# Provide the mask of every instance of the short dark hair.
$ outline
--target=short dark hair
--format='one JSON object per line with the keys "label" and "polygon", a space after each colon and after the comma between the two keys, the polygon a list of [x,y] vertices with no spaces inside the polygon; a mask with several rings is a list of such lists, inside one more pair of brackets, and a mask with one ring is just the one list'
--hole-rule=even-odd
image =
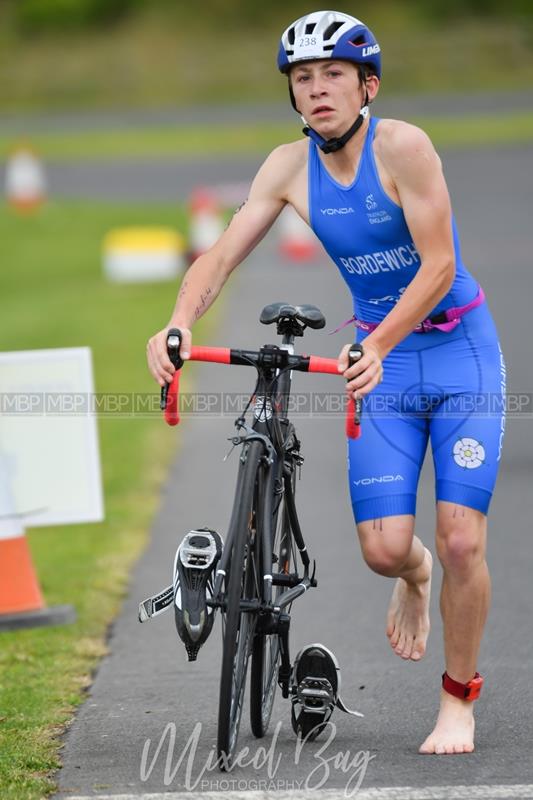
{"label": "short dark hair", "polygon": [[357,69],[361,83],[365,83],[367,79],[376,74],[375,72],[369,64],[356,64]]}

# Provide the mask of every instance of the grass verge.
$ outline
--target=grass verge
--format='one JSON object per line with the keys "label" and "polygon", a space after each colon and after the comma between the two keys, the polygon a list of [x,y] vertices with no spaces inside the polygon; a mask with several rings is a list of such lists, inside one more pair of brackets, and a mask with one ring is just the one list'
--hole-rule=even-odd
{"label": "grass verge", "polygon": [[[118,610],[132,564],[142,551],[176,441],[158,415],[154,418],[107,418],[99,421],[106,513],[104,523],[45,528],[28,532],[28,538],[47,605],[73,603],[79,617],[73,626],[0,633],[0,797],[4,800],[37,800],[53,790],[52,773],[59,767],[59,735],[71,717],[74,708],[83,701],[92,673],[105,650],[105,631]],[[104,234],[114,225],[145,223],[169,224],[182,229],[185,221],[180,210],[170,206],[138,206],[72,203],[49,205],[33,217],[17,218],[6,207],[0,207],[0,235],[4,254],[0,285],[3,301],[2,349],[9,350],[88,345],[92,348],[97,392],[149,392],[158,390],[146,370],[144,352],[146,339],[165,322],[174,300],[175,288],[172,284],[110,285],[102,276],[100,246]],[[205,332],[200,322],[197,338]]]}
{"label": "grass verge", "polygon": [[[0,106],[4,112],[26,109],[111,108],[152,108],[195,104],[265,102],[285,98],[285,85],[274,64],[280,35],[292,19],[309,10],[306,3],[266,4],[248,2],[247,16],[235,15],[234,3],[211,2],[211,12],[183,2],[137,2],[138,13],[117,24],[96,30],[75,30],[23,37],[10,21],[9,6],[22,5],[21,0],[0,3]],[[530,14],[525,18],[513,17],[503,5],[496,17],[483,12],[483,3],[478,2],[479,12],[469,16],[447,13],[432,22],[421,8],[432,3],[407,3],[402,0],[383,0],[364,8],[364,19],[377,36],[383,51],[383,89],[392,93],[490,90],[527,89],[533,82],[533,33]],[[355,6],[348,0],[339,0],[342,9],[351,15]],[[25,2],[25,6],[61,5],[58,1]],[[62,0],[65,10],[80,3]]]}
{"label": "grass verge", "polygon": [[[301,127],[295,118],[295,123],[247,124],[210,126],[183,126],[151,127],[60,133],[37,133],[31,137],[32,145],[42,157],[55,160],[96,159],[129,159],[142,157],[148,159],[232,156],[265,154],[281,143],[294,140],[300,135]],[[436,147],[473,148],[500,146],[513,146],[533,143],[533,112],[526,111],[490,116],[464,116],[453,118],[416,117],[408,120],[424,129],[431,137]],[[0,135],[0,158],[6,158],[16,142],[16,135]]]}

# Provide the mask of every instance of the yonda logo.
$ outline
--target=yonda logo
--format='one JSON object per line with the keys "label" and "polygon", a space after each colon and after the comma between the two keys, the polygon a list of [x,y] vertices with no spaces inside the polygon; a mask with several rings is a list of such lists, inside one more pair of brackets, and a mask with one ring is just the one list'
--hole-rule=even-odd
{"label": "yonda logo", "polygon": [[386,483],[400,481],[404,481],[404,477],[399,474],[395,475],[385,475],[373,477],[367,477],[357,480],[352,481],[356,487],[362,485],[364,486],[368,485]]}
{"label": "yonda logo", "polygon": [[320,209],[322,214],[331,216],[336,215],[342,215],[351,214],[355,213],[353,207],[343,207],[339,208],[328,208]]}

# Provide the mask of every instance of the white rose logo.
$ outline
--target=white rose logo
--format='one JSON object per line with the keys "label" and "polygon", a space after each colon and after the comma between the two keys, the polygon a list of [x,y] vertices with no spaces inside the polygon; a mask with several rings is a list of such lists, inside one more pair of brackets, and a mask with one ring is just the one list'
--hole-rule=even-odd
{"label": "white rose logo", "polygon": [[462,468],[473,469],[482,465],[485,459],[485,449],[479,442],[471,438],[462,438],[457,441],[453,448],[453,454],[455,462]]}

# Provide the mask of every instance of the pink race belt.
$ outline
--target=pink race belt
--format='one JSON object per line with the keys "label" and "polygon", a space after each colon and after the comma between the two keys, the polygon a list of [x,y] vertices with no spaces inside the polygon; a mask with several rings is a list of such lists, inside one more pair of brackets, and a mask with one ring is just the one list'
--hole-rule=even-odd
{"label": "pink race belt", "polygon": [[[471,302],[463,306],[450,308],[436,314],[423,321],[416,326],[413,331],[415,333],[426,333],[436,329],[445,332],[450,332],[456,328],[461,322],[461,318],[467,313],[483,303],[485,299],[485,295],[481,286],[479,286],[477,295]],[[354,316],[333,332],[336,332],[352,321],[358,329],[369,332],[374,331],[380,323],[374,322],[367,322],[359,319]]]}

